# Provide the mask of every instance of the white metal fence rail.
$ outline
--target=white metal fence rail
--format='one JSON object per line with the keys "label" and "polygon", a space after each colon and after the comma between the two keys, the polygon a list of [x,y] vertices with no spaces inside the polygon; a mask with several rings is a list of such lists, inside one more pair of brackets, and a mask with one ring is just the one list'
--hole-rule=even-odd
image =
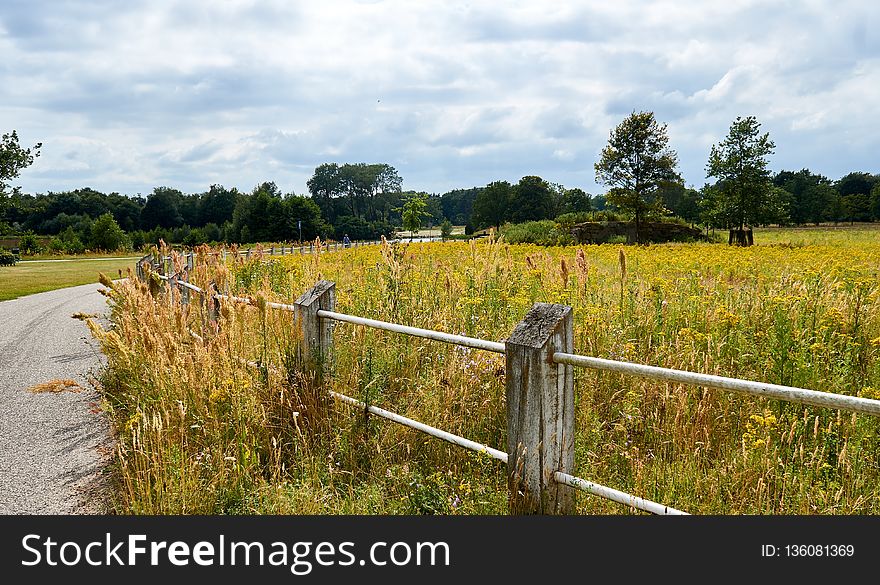
{"label": "white metal fence rail", "polygon": [[[394,422],[506,463],[511,492],[511,510],[517,512],[573,512],[574,497],[559,492],[561,485],[580,490],[654,514],[679,515],[685,512],[571,475],[568,471],[573,465],[573,413],[564,408],[566,401],[573,410],[573,366],[609,371],[651,379],[706,387],[876,416],[880,416],[880,401],[871,399],[579,355],[555,349],[571,343],[571,309],[560,305],[536,304],[506,342],[497,342],[419,328],[335,312],[335,283],[322,281],[292,304],[266,302],[267,307],[294,313],[302,326],[309,355],[319,357],[312,367],[332,350],[332,329],[327,322],[337,321],[503,354],[507,358],[506,379],[508,398],[508,453],[332,391],[331,395],[342,402]],[[149,268],[159,279],[199,294],[207,299],[255,305],[252,299],[207,291],[173,275],[158,274],[155,270],[164,268],[164,263]],[[553,421],[526,420],[538,413],[546,419],[547,410],[553,413]],[[138,275],[144,280],[151,276],[141,268],[149,256],[138,263]],[[192,255],[186,264],[192,269]],[[217,319],[217,310],[208,313]],[[258,364],[241,359],[250,366]]]}

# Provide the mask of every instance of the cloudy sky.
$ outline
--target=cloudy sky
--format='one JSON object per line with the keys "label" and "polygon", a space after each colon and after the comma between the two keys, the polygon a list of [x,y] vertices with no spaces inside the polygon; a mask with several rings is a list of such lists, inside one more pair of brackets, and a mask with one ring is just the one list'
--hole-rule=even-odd
{"label": "cloudy sky", "polygon": [[263,180],[274,180],[284,192],[303,193],[315,166],[324,162],[385,162],[398,168],[406,189],[439,192],[532,174],[597,194],[593,166],[611,128],[633,110],[651,110],[667,126],[687,184],[702,185],[709,146],[722,139],[736,115],[755,115],[778,145],[770,164],[774,170],[807,167],[835,179],[852,170],[880,171],[880,3],[867,0],[612,2],[605,1],[349,0],[285,1],[1,0],[0,11],[0,132],[16,129],[24,143],[43,142],[42,156],[17,181],[29,193],[88,187],[144,195],[160,184],[198,193],[214,182],[247,190]]}

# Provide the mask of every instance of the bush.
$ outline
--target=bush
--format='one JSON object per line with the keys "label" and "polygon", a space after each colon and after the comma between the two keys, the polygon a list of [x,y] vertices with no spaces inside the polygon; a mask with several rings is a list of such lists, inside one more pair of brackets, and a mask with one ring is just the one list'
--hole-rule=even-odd
{"label": "bush", "polygon": [[91,246],[96,249],[107,251],[114,251],[129,247],[129,242],[124,231],[120,227],[114,218],[111,213],[105,213],[95,220],[92,225],[91,236]]}
{"label": "bush", "polygon": [[513,224],[508,224],[502,227],[501,234],[507,242],[512,244],[527,243],[548,246],[565,245],[572,244],[573,240],[569,232],[562,230],[554,220],[542,220]]}
{"label": "bush", "polygon": [[52,254],[61,254],[66,252],[65,244],[59,237],[55,237],[50,240],[48,248]]}
{"label": "bush", "polygon": [[20,237],[18,246],[20,250],[21,255],[35,255],[41,253],[44,249],[40,246],[35,234],[31,233],[28,233]]}
{"label": "bush", "polygon": [[10,252],[6,250],[0,250],[0,266],[13,266],[16,264],[17,260],[16,256]]}

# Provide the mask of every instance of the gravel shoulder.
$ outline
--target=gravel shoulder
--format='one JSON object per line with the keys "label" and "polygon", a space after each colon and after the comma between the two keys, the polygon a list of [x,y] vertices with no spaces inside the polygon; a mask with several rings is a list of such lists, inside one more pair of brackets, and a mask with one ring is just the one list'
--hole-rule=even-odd
{"label": "gravel shoulder", "polygon": [[[98,293],[99,283],[44,292],[0,303],[0,514],[76,514],[104,512],[106,505],[105,458],[112,445],[109,426],[99,407],[100,398],[90,382],[105,362],[85,323],[71,316],[76,313],[107,315],[106,297]],[[83,388],[79,392],[41,393],[28,392],[29,387],[56,379],[73,379]]]}

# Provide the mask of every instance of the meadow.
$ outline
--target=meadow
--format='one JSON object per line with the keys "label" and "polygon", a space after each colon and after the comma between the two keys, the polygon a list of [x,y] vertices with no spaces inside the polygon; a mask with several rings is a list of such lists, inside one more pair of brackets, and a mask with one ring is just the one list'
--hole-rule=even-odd
{"label": "meadow", "polygon": [[26,262],[11,266],[0,267],[0,301],[8,300],[31,294],[72,286],[95,283],[98,276],[102,272],[116,278],[134,266],[134,259],[113,259],[88,258],[83,259],[56,261]]}
{"label": "meadow", "polygon": [[[491,240],[367,247],[313,256],[292,256],[221,265],[215,260],[198,264],[191,281],[256,298],[257,307],[222,305],[219,332],[207,325],[198,302],[183,311],[139,282],[112,283],[114,329],[107,333],[92,325],[110,360],[102,381],[103,402],[117,429],[115,510],[124,513],[403,513],[495,514],[507,512],[506,473],[501,464],[333,402],[296,365],[297,331],[290,314],[267,309],[264,300],[292,301],[321,278],[337,282],[337,311],[492,340],[503,340],[535,301],[573,306],[576,353],[880,399],[880,233],[875,230],[760,230],[753,248],[736,248],[721,244],[613,245],[549,248]],[[880,512],[880,422],[875,418],[692,387],[576,369],[576,475],[698,514],[875,514]],[[504,356],[337,323],[331,389],[500,449],[505,447]],[[580,493],[577,511],[587,514],[633,513],[627,507]],[[245,366],[238,357],[258,362],[260,367]]]}

